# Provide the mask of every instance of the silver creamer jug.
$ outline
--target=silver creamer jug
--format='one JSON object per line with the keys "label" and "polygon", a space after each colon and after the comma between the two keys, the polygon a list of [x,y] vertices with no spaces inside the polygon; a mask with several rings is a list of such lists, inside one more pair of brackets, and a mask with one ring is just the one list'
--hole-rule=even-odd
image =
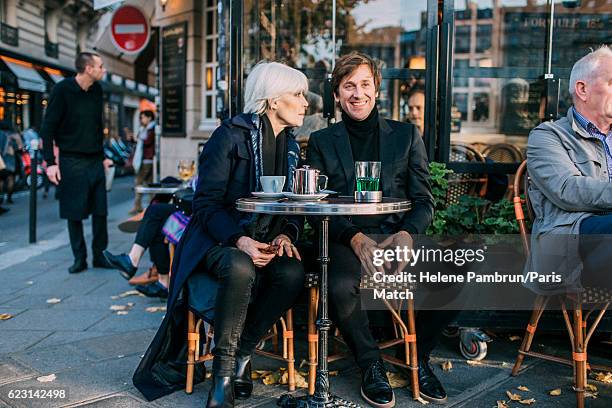
{"label": "silver creamer jug", "polygon": [[298,194],[317,194],[321,189],[319,186],[320,179],[324,179],[324,184],[322,190],[327,188],[328,177],[325,175],[321,175],[319,170],[310,168],[307,164],[300,168],[295,168],[293,175],[293,193]]}

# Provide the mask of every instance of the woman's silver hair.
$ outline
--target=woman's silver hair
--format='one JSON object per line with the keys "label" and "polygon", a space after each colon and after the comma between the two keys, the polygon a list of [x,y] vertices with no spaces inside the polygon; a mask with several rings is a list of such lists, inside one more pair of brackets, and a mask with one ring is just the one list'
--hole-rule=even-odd
{"label": "woman's silver hair", "polygon": [[602,60],[606,57],[612,57],[612,49],[606,45],[603,45],[595,50],[590,52],[575,63],[572,69],[569,82],[569,91],[574,101],[575,99],[575,87],[577,82],[580,81],[590,82],[594,79],[598,69],[603,62]]}
{"label": "woman's silver hair", "polygon": [[255,65],[246,80],[245,95],[244,113],[250,113],[263,114],[268,108],[268,101],[287,93],[307,92],[308,88],[308,81],[306,77],[302,72],[283,64],[276,62],[266,62],[262,61]]}

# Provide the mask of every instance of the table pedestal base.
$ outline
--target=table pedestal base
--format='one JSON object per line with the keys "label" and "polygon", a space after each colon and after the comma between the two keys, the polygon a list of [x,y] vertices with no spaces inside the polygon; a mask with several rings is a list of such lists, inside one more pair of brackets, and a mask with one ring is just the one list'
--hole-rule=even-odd
{"label": "table pedestal base", "polygon": [[278,399],[277,405],[284,408],[362,408],[358,404],[345,400],[337,396],[330,395],[326,398],[322,399],[313,395],[309,395],[296,398],[289,394],[285,394]]}

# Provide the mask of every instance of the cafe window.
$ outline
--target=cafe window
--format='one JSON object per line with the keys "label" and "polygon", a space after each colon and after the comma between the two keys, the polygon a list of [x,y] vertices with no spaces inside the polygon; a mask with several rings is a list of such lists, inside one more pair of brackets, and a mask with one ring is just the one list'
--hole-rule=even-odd
{"label": "cafe window", "polygon": [[217,48],[218,37],[217,18],[217,3],[213,0],[206,0],[203,17],[204,23],[204,30],[202,40],[203,51],[202,54],[202,75],[201,79],[202,93],[202,105],[200,130],[208,130],[217,127],[216,99],[217,91],[217,71],[218,67]]}
{"label": "cafe window", "polygon": [[[451,118],[455,123],[450,130],[450,144],[469,144],[483,153],[498,145],[510,145],[523,155],[515,157],[517,162],[524,158],[529,132],[545,119],[556,118],[564,115],[571,104],[568,87],[569,74],[574,63],[591,49],[610,42],[612,35],[612,16],[608,2],[590,1],[575,2],[555,0],[553,6],[549,0],[480,0],[474,1],[454,0],[455,46],[453,61],[453,76]],[[553,86],[559,86],[560,97],[557,112],[545,113],[548,82],[544,75],[554,78]],[[552,48],[548,43],[552,15]],[[474,45],[467,42],[470,37],[475,39]]]}

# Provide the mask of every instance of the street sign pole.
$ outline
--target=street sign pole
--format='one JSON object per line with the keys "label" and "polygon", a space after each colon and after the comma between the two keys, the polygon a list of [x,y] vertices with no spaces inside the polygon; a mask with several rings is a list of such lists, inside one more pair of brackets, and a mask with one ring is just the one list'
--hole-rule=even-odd
{"label": "street sign pole", "polygon": [[36,243],[37,239],[36,237],[37,233],[36,229],[37,225],[37,200],[38,174],[38,149],[39,141],[35,139],[30,142],[30,155],[31,159],[30,176],[30,188],[29,223],[29,243]]}

